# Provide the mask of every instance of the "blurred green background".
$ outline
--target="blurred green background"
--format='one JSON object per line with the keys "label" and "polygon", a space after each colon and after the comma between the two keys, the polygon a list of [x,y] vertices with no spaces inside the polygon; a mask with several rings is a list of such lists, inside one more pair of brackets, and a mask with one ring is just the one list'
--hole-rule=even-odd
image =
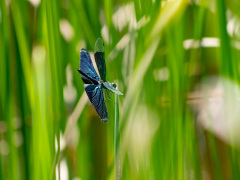
{"label": "blurred green background", "polygon": [[[172,180],[181,179],[211,180],[240,179],[240,71],[240,0],[234,0],[117,0],[59,0],[0,0],[0,166],[0,179],[9,180],[30,180],[60,179],[64,180],[109,179],[157,179]],[[80,75],[76,70],[79,66],[79,54],[81,48],[86,48],[93,58],[94,43],[100,37],[104,40],[105,46],[105,56],[107,68],[107,81],[118,83],[118,89],[125,94],[119,97],[120,142],[118,146],[114,145],[115,102],[106,100],[110,122],[103,124],[86,96]],[[119,153],[115,157],[114,152]]]}

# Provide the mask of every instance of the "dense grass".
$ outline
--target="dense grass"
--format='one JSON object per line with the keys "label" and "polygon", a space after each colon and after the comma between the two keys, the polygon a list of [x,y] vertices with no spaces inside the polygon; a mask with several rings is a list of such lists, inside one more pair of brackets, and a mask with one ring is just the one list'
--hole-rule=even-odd
{"label": "dense grass", "polygon": [[[36,180],[51,179],[166,179],[218,179],[240,179],[240,140],[239,135],[240,121],[238,112],[240,75],[239,71],[240,47],[240,2],[232,0],[202,0],[198,1],[178,0],[169,1],[159,0],[149,1],[73,0],[52,1],[42,0],[37,4],[24,0],[0,1],[0,160],[0,179],[32,179]],[[105,54],[108,81],[117,83],[119,89],[125,96],[115,96],[115,103],[106,99],[109,115],[109,123],[102,123],[86,96],[80,76],[76,69],[79,67],[79,53],[81,48],[85,48],[92,53],[97,37],[102,37],[105,43]],[[210,79],[214,75],[223,83],[220,95],[216,80],[212,84]],[[204,87],[212,89],[210,94]]]}

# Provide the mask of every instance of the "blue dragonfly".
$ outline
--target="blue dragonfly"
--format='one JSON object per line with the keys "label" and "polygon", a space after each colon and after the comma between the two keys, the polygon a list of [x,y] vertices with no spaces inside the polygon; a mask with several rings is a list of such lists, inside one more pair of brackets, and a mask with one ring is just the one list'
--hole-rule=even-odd
{"label": "blue dragonfly", "polygon": [[111,92],[121,95],[124,95],[116,89],[116,84],[114,83],[110,83],[106,81],[106,66],[104,56],[104,44],[101,38],[98,38],[95,44],[94,52],[94,56],[95,60],[100,76],[100,78],[94,68],[91,58],[87,50],[86,50],[82,48],[80,52],[80,69],[78,69],[78,71],[81,75],[81,77],[84,83],[84,88],[87,94],[90,101],[94,107],[102,121],[105,123],[108,122],[108,118],[109,120],[107,109],[105,104],[103,90],[107,91],[108,97]]}

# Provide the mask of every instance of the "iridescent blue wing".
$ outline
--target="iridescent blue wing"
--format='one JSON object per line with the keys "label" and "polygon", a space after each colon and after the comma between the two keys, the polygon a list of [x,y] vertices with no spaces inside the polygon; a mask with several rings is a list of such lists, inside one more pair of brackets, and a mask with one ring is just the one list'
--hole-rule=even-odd
{"label": "iridescent blue wing", "polygon": [[85,84],[84,83],[84,87],[87,94],[89,98],[89,99],[97,112],[102,121],[105,123],[108,121],[108,114],[106,106],[104,100],[103,90],[101,85]]}
{"label": "iridescent blue wing", "polygon": [[94,68],[94,66],[93,66],[91,58],[87,50],[86,50],[82,48],[80,54],[80,70],[77,71],[79,71],[81,75],[85,76],[85,77],[90,79],[95,85],[97,81],[100,81],[100,79]]}
{"label": "iridescent blue wing", "polygon": [[101,78],[105,83],[106,81],[106,66],[104,56],[104,44],[101,38],[98,38],[95,44],[94,53],[95,61],[98,68],[99,73]]}
{"label": "iridescent blue wing", "polygon": [[115,93],[121,95],[123,95],[121,92],[116,89],[110,84],[107,82],[103,82],[104,87],[105,87]]}

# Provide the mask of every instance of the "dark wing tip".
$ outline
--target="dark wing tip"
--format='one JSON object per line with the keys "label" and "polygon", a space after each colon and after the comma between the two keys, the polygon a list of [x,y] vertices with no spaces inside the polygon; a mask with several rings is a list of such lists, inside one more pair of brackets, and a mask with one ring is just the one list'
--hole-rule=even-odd
{"label": "dark wing tip", "polygon": [[104,118],[100,120],[102,120],[102,122],[107,123],[108,122],[108,118]]}
{"label": "dark wing tip", "polygon": [[101,52],[105,53],[104,52],[104,44],[102,39],[100,38],[98,38],[95,44],[94,53]]}
{"label": "dark wing tip", "polygon": [[81,75],[81,73],[80,69],[77,69],[77,70]]}
{"label": "dark wing tip", "polygon": [[103,46],[104,44],[102,38],[99,38],[95,41],[101,43]]}

